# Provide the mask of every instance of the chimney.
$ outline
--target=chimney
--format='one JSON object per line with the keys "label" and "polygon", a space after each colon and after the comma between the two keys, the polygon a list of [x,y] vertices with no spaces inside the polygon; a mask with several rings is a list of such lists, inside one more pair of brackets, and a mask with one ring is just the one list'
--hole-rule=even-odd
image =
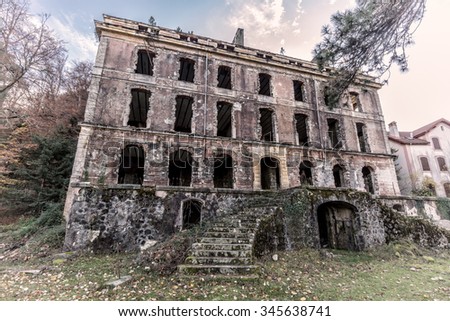
{"label": "chimney", "polygon": [[394,137],[399,137],[399,132],[397,127],[397,123],[394,121],[388,124],[389,128],[389,134]]}
{"label": "chimney", "polygon": [[240,28],[238,28],[235,35],[232,43],[236,45],[243,46],[244,46],[244,29]]}

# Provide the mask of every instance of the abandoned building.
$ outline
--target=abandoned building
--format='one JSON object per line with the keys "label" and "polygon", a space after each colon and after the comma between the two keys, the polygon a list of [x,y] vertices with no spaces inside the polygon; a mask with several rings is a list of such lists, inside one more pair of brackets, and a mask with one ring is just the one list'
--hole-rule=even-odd
{"label": "abandoned building", "polygon": [[[232,43],[105,15],[104,20],[95,22],[99,43],[85,116],[81,129],[65,210],[67,224],[66,247],[71,249],[112,246],[122,250],[144,247],[200,222],[225,217],[256,206],[276,206],[289,199],[287,192],[302,188],[327,192],[315,201],[303,227],[311,237],[303,242],[307,245],[354,249],[364,249],[384,242],[383,225],[371,203],[375,199],[400,195],[377,90],[382,87],[370,78],[361,76],[361,85],[353,85],[342,98],[339,108],[330,108],[327,104],[326,86],[330,76],[311,62],[246,47],[244,43],[244,31],[239,28]],[[364,202],[350,195],[365,194]]]}
{"label": "abandoned building", "polygon": [[448,165],[450,161],[450,121],[442,118],[413,131],[399,131],[396,122],[389,123],[389,142],[394,152],[398,157],[398,175],[400,176],[399,183],[402,194],[409,195],[416,190],[422,188],[430,189],[430,193],[440,197],[450,197],[450,169]]}

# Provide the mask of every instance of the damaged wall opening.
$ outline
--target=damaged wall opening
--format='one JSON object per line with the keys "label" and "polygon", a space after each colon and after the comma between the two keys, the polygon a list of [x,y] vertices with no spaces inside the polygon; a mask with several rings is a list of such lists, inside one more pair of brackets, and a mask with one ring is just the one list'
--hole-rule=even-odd
{"label": "damaged wall opening", "polygon": [[328,135],[330,147],[334,149],[342,148],[342,142],[340,138],[339,129],[339,124],[338,120],[330,118],[328,120],[327,118],[328,131]]}
{"label": "damaged wall opening", "polygon": [[294,93],[294,97],[296,101],[300,101],[304,102],[305,101],[304,96],[304,83],[300,81],[296,80],[293,81]]}
{"label": "damaged wall opening", "polygon": [[153,76],[153,70],[155,54],[154,53],[147,50],[139,50],[138,53],[138,58],[136,66],[135,72],[139,74],[143,74]]}
{"label": "damaged wall opening", "polygon": [[194,77],[195,71],[194,67],[195,65],[195,61],[187,58],[180,58],[179,80],[189,82],[194,82]]}
{"label": "damaged wall opening", "polygon": [[373,194],[375,193],[374,182],[373,173],[373,169],[367,166],[366,166],[362,168],[362,170],[363,178],[365,190],[369,193]]}
{"label": "damaged wall opening", "polygon": [[193,112],[192,111],[193,98],[186,96],[176,96],[176,109],[174,129],[175,131],[191,133],[191,124]]}
{"label": "damaged wall opening", "polygon": [[357,132],[357,136],[359,144],[360,150],[362,152],[369,152],[369,148],[368,141],[366,125],[362,123],[356,123]]}
{"label": "damaged wall opening", "polygon": [[308,129],[307,124],[307,119],[308,119],[307,115],[301,114],[295,114],[295,119],[296,129],[298,140],[298,144],[302,146],[308,147],[309,145]]}
{"label": "damaged wall opening", "polygon": [[334,165],[332,172],[333,172],[334,184],[336,188],[341,187],[343,187],[344,179],[344,169],[339,165]]}
{"label": "damaged wall opening", "polygon": [[225,102],[218,102],[217,105],[217,136],[226,137],[232,137],[232,111],[233,105],[229,103]]}
{"label": "damaged wall opening", "polygon": [[118,174],[118,184],[142,184],[144,175],[144,168],[145,156],[142,147],[135,145],[127,145],[122,151],[120,157],[120,162]]}
{"label": "damaged wall opening", "polygon": [[147,116],[149,108],[149,101],[151,96],[151,92],[145,90],[137,89],[132,89],[131,92],[132,97],[130,105],[130,109],[129,118],[127,124],[129,126],[141,128],[145,128],[146,126]]}
{"label": "damaged wall opening", "polygon": [[233,188],[233,160],[230,155],[224,154],[214,159],[214,188]]}
{"label": "damaged wall opening", "polygon": [[217,85],[219,88],[232,89],[231,78],[231,68],[227,66],[219,66],[218,71],[218,85]]}
{"label": "damaged wall opening", "polygon": [[275,141],[275,137],[273,129],[273,111],[269,109],[265,108],[261,108],[260,111],[260,119],[261,135],[260,139],[264,141]]}
{"label": "damaged wall opening", "polygon": [[194,200],[187,200],[183,202],[182,210],[183,220],[182,229],[187,229],[191,228],[196,225],[200,224],[201,220],[201,210],[203,205],[200,201]]}
{"label": "damaged wall opening", "polygon": [[169,165],[169,186],[191,186],[192,168],[192,157],[191,153],[182,149],[180,149],[170,154]]}
{"label": "damaged wall opening", "polygon": [[259,92],[257,92],[261,95],[270,96],[272,95],[271,90],[271,76],[267,74],[263,73],[260,73],[259,76]]}
{"label": "damaged wall opening", "polygon": [[330,87],[326,86],[324,87],[323,96],[324,102],[326,106],[330,107],[331,103],[331,91]]}
{"label": "damaged wall opening", "polygon": [[301,185],[313,185],[312,173],[312,169],[313,165],[310,161],[302,161],[300,165],[300,171],[299,169],[300,175],[300,179]]}
{"label": "damaged wall opening", "polygon": [[359,94],[355,92],[349,92],[351,108],[355,111],[362,112],[362,109],[359,97]]}
{"label": "damaged wall opening", "polygon": [[263,190],[276,189],[280,189],[280,174],[279,161],[275,158],[270,157],[266,157],[261,159],[260,163],[261,187]]}
{"label": "damaged wall opening", "polygon": [[343,202],[328,202],[319,206],[317,211],[318,225],[319,229],[320,247],[324,248],[328,248],[350,250],[355,250],[354,229],[353,222],[356,208],[350,204]]}

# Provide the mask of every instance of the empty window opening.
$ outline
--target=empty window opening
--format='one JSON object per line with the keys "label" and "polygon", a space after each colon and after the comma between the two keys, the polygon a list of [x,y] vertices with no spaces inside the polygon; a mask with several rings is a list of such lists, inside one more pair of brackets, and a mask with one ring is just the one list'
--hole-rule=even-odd
{"label": "empty window opening", "polygon": [[145,158],[143,148],[135,145],[127,145],[122,151],[120,158],[120,162],[118,176],[118,184],[142,184],[144,175],[144,164]]}
{"label": "empty window opening", "polygon": [[434,137],[436,138],[432,138],[432,142],[434,149],[441,150],[440,142],[438,138]]}
{"label": "empty window opening", "polygon": [[355,242],[353,222],[355,214],[355,208],[350,204],[343,202],[329,202],[319,206],[317,212],[318,225],[319,233],[320,247],[324,248],[328,248],[348,250],[352,250],[356,249]]}
{"label": "empty window opening", "polygon": [[336,188],[341,187],[343,187],[344,179],[344,172],[343,168],[339,165],[335,165],[333,168],[333,172],[334,184]]}
{"label": "empty window opening", "polygon": [[223,155],[223,156],[215,158],[214,163],[214,188],[233,188],[233,161],[231,156],[227,155]]}
{"label": "empty window opening", "polygon": [[427,157],[420,157],[420,160],[423,172],[424,171],[430,171],[430,167],[429,162]]}
{"label": "empty window opening", "polygon": [[362,168],[363,179],[364,185],[365,190],[369,193],[374,194],[375,192],[374,186],[373,171],[370,167],[365,166],[365,167]]}
{"label": "empty window opening", "polygon": [[182,227],[183,229],[187,229],[192,228],[192,227],[201,223],[201,214],[202,204],[200,201],[192,200],[188,200],[183,202],[183,206],[182,210],[183,216],[183,223]]}
{"label": "empty window opening", "polygon": [[233,105],[229,103],[223,102],[218,102],[217,105],[217,136],[226,137],[232,137],[232,109]]}
{"label": "empty window opening", "polygon": [[365,124],[361,123],[356,123],[357,133],[357,135],[359,146],[361,152],[369,152],[368,144],[367,131]]}
{"label": "empty window opening", "polygon": [[138,58],[136,66],[135,72],[139,74],[143,74],[153,76],[153,62],[155,57],[154,53],[147,50],[139,50],[138,53]]}
{"label": "empty window opening", "polygon": [[131,94],[132,94],[132,98],[130,106],[130,110],[129,119],[127,125],[135,127],[144,128],[146,127],[147,116],[149,108],[149,104],[151,93],[148,91],[137,89],[132,89]]}
{"label": "empty window opening", "polygon": [[328,135],[330,146],[332,149],[342,148],[342,144],[339,133],[339,124],[338,120],[334,119],[327,119],[328,131]]}
{"label": "empty window opening", "polygon": [[193,98],[186,96],[176,96],[176,109],[174,131],[191,133],[191,124],[193,112],[192,111]]}
{"label": "empty window opening", "polygon": [[261,108],[263,109],[260,109],[260,119],[261,135],[260,139],[264,141],[275,141],[274,133],[273,128],[273,111],[269,109],[265,108]]}
{"label": "empty window opening", "polygon": [[445,159],[442,157],[438,157],[437,160],[440,171],[446,171],[448,170]]}
{"label": "empty window opening", "polygon": [[308,134],[307,121],[308,117],[306,115],[302,114],[295,114],[295,119],[296,129],[298,140],[298,144],[302,146],[309,146],[309,139]]}
{"label": "empty window opening", "polygon": [[296,80],[293,81],[294,93],[294,97],[296,101],[305,101],[304,92],[304,83],[300,81]]}
{"label": "empty window opening", "polygon": [[330,87],[326,86],[324,88],[324,94],[323,96],[325,105],[329,107],[331,106],[331,91]]}
{"label": "empty window opening", "polygon": [[350,92],[349,94],[350,100],[350,104],[353,111],[356,111],[361,112],[362,110],[360,101],[359,96],[359,94],[355,92]]}
{"label": "empty window opening", "polygon": [[170,154],[169,173],[169,186],[191,186],[192,168],[192,158],[191,153],[185,150],[180,149]]}
{"label": "empty window opening", "polygon": [[450,183],[444,183],[443,186],[444,184],[444,188],[446,196],[446,197],[450,198]]}
{"label": "empty window opening", "polygon": [[269,157],[264,157],[266,158],[261,159],[260,163],[261,175],[261,187],[263,190],[276,189],[280,189],[280,178],[279,163],[277,159]]}
{"label": "empty window opening", "polygon": [[271,76],[267,74],[263,73],[260,73],[259,76],[259,92],[257,92],[261,95],[270,96],[272,95],[271,90]]}
{"label": "empty window opening", "polygon": [[194,82],[194,76],[195,72],[194,67],[195,63],[193,60],[185,58],[180,58],[179,80],[184,81],[190,82]]}
{"label": "empty window opening", "polygon": [[232,89],[231,80],[231,68],[226,66],[219,66],[218,71],[218,85],[217,85],[219,88]]}
{"label": "empty window opening", "polygon": [[302,186],[305,185],[313,185],[312,171],[312,167],[313,167],[312,163],[308,161],[302,161],[300,165],[300,181]]}

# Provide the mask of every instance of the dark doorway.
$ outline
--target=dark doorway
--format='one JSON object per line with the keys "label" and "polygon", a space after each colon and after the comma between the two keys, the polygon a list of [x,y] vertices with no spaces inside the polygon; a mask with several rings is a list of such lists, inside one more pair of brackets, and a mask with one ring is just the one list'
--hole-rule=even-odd
{"label": "dark doorway", "polygon": [[260,163],[261,175],[261,187],[263,190],[276,189],[280,189],[280,176],[279,163],[277,159],[269,157],[264,157],[266,158],[261,159]]}
{"label": "dark doorway", "polygon": [[200,201],[194,200],[187,200],[183,202],[183,218],[182,229],[188,229],[196,225],[200,224],[201,220],[201,214],[202,204]]}
{"label": "dark doorway", "polygon": [[343,187],[344,180],[343,169],[340,165],[335,165],[333,168],[333,173],[334,183],[335,187]]}
{"label": "dark doorway", "polygon": [[217,136],[226,137],[232,137],[232,109],[233,105],[229,103],[225,102],[218,102],[217,105]]}
{"label": "dark doorway", "polygon": [[312,174],[312,168],[313,166],[311,162],[309,161],[302,161],[300,165],[300,181],[302,186],[305,185],[313,185]]}
{"label": "dark doorway", "polygon": [[317,211],[319,235],[320,239],[320,247],[324,248],[328,248],[350,250],[355,250],[354,229],[353,222],[355,214],[355,208],[350,204],[343,202],[329,202],[319,206]]}
{"label": "dark doorway", "polygon": [[185,150],[179,150],[174,152],[170,154],[169,173],[169,186],[191,186],[192,166],[192,158],[191,153]]}
{"label": "dark doorway", "polygon": [[259,89],[258,93],[261,95],[270,96],[272,95],[271,90],[271,76],[267,74],[263,73],[260,73],[259,76]]}
{"label": "dark doorway", "polygon": [[144,168],[144,164],[145,158],[143,149],[139,146],[133,145],[127,145],[122,151],[120,159],[120,164],[118,176],[118,184],[143,184]]}
{"label": "dark doorway", "polygon": [[375,193],[373,178],[373,170],[369,167],[366,166],[362,168],[362,170],[363,178],[365,190],[370,193],[373,194]]}
{"label": "dark doorway", "polygon": [[226,66],[219,66],[218,71],[218,86],[219,88],[232,89],[231,78],[231,68]]}
{"label": "dark doorway", "polygon": [[214,188],[233,188],[233,161],[231,156],[227,155],[224,155],[219,157],[215,158],[214,165]]}
{"label": "dark doorway", "polygon": [[275,141],[273,126],[273,111],[269,109],[265,108],[261,108],[260,111],[260,120],[261,136],[261,140],[266,141]]}
{"label": "dark doorway", "polygon": [[186,96],[176,96],[176,110],[175,119],[174,130],[180,132],[184,132],[191,133],[191,125],[193,112],[192,110],[193,98]]}
{"label": "dark doorway", "polygon": [[129,118],[127,124],[128,125],[133,127],[144,128],[146,127],[147,116],[149,108],[151,94],[149,91],[137,89],[131,89],[132,99],[130,105],[130,109]]}
{"label": "dark doorway", "polygon": [[295,119],[296,129],[298,140],[299,145],[307,147],[309,143],[307,122],[307,115],[301,114],[296,114],[294,115]]}

